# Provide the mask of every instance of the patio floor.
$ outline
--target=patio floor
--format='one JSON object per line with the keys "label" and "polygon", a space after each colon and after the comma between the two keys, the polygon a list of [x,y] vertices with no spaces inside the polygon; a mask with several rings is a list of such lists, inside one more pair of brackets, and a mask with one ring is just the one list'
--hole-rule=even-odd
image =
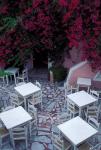
{"label": "patio floor", "polygon": [[[44,71],[40,70],[35,70],[37,71],[31,71],[30,74],[30,81],[34,83],[35,83],[35,80],[37,80],[41,83],[42,87],[43,95],[43,108],[41,111],[40,107],[36,106],[38,107],[38,129],[37,136],[35,131],[33,131],[33,134],[30,140],[29,141],[29,146],[28,150],[52,150],[53,148],[51,142],[51,127],[49,122],[50,121],[46,122],[43,121],[41,116],[44,116],[44,118],[48,115],[50,115],[55,121],[57,118],[57,114],[60,113],[66,112],[66,107],[64,105],[65,100],[64,95],[64,91],[61,87],[60,89],[57,84],[55,85],[49,82],[47,78],[47,72],[45,69]],[[16,149],[19,150],[24,150],[25,148],[25,144],[22,142],[16,144]],[[13,150],[12,146],[9,144],[7,144],[3,146],[2,150]],[[5,92],[2,96],[2,100],[3,98],[8,104],[9,106],[9,96],[5,95]],[[8,88],[13,91],[15,86],[16,85],[12,84]],[[101,132],[99,133],[100,135],[101,133]],[[2,103],[1,104],[2,106]]]}

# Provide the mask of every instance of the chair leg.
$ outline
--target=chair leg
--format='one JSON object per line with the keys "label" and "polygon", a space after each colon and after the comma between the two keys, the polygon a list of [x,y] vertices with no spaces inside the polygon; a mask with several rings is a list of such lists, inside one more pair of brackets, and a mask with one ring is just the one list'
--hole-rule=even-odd
{"label": "chair leg", "polygon": [[2,138],[0,136],[0,150],[2,146]]}
{"label": "chair leg", "polygon": [[26,142],[26,150],[28,150],[28,143],[27,138],[25,142]]}
{"label": "chair leg", "polygon": [[16,150],[15,147],[15,143],[13,138],[12,141],[12,145],[14,150]]}

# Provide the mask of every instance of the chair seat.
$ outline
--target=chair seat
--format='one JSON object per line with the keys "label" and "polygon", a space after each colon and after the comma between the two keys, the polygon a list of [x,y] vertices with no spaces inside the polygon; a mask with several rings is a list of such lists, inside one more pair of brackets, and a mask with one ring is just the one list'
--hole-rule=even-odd
{"label": "chair seat", "polygon": [[91,146],[89,143],[85,143],[81,144],[78,148],[78,150],[90,150]]}

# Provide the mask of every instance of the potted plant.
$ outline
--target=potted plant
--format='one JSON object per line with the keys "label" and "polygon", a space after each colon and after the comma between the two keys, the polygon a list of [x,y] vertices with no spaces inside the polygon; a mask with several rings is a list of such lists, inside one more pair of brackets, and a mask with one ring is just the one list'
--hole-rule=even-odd
{"label": "potted plant", "polygon": [[51,69],[50,67],[50,70],[53,74],[53,78],[54,82],[59,82],[65,80],[66,76],[67,76],[67,72],[68,72],[66,68],[65,68],[61,65],[57,66],[53,66]]}

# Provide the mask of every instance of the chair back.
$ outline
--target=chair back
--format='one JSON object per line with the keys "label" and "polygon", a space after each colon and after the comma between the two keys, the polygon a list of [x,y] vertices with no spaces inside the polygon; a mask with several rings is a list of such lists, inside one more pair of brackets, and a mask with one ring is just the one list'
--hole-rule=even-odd
{"label": "chair back", "polygon": [[67,104],[68,111],[73,114],[74,114],[78,111],[79,113],[79,110],[72,101],[68,99]]}
{"label": "chair back", "polygon": [[97,99],[99,99],[99,93],[95,90],[90,90],[90,94]]}
{"label": "chair back", "polygon": [[32,120],[29,122],[29,126],[30,138],[33,133],[33,129],[35,131],[37,131],[37,107],[36,109],[33,105],[29,104],[28,105],[28,113],[32,116]]}
{"label": "chair back", "polygon": [[27,79],[27,83],[28,81],[28,72],[27,68],[22,71],[22,75],[23,79]]}
{"label": "chair back", "polygon": [[28,112],[32,117],[34,120],[37,120],[37,107],[36,109],[33,105],[29,104],[28,105]]}
{"label": "chair back", "polygon": [[36,79],[35,85],[36,83],[36,87],[37,85],[41,90],[41,85]]}
{"label": "chair back", "polygon": [[88,123],[96,129],[99,130],[100,124],[99,122],[98,124],[98,121],[96,119],[89,116],[88,121]]}
{"label": "chair back", "polygon": [[14,150],[15,148],[15,141],[25,140],[26,146],[26,150],[27,150],[28,146],[28,136],[27,138],[28,134],[28,131],[27,126],[19,126],[17,127],[12,129],[11,136],[12,134],[12,142]]}
{"label": "chair back", "polygon": [[89,116],[93,118],[96,118],[98,121],[99,113],[100,105],[99,107],[95,105],[91,105],[93,106],[87,106],[87,117],[86,115],[87,119]]}
{"label": "chair back", "polygon": [[64,148],[63,144],[64,146],[63,141],[62,139],[61,139],[59,135],[52,134],[52,141],[53,147],[54,147],[58,150],[63,150]]}
{"label": "chair back", "polygon": [[15,106],[19,106],[19,99],[18,95],[14,93],[10,93],[10,98],[12,106],[17,107]]}

